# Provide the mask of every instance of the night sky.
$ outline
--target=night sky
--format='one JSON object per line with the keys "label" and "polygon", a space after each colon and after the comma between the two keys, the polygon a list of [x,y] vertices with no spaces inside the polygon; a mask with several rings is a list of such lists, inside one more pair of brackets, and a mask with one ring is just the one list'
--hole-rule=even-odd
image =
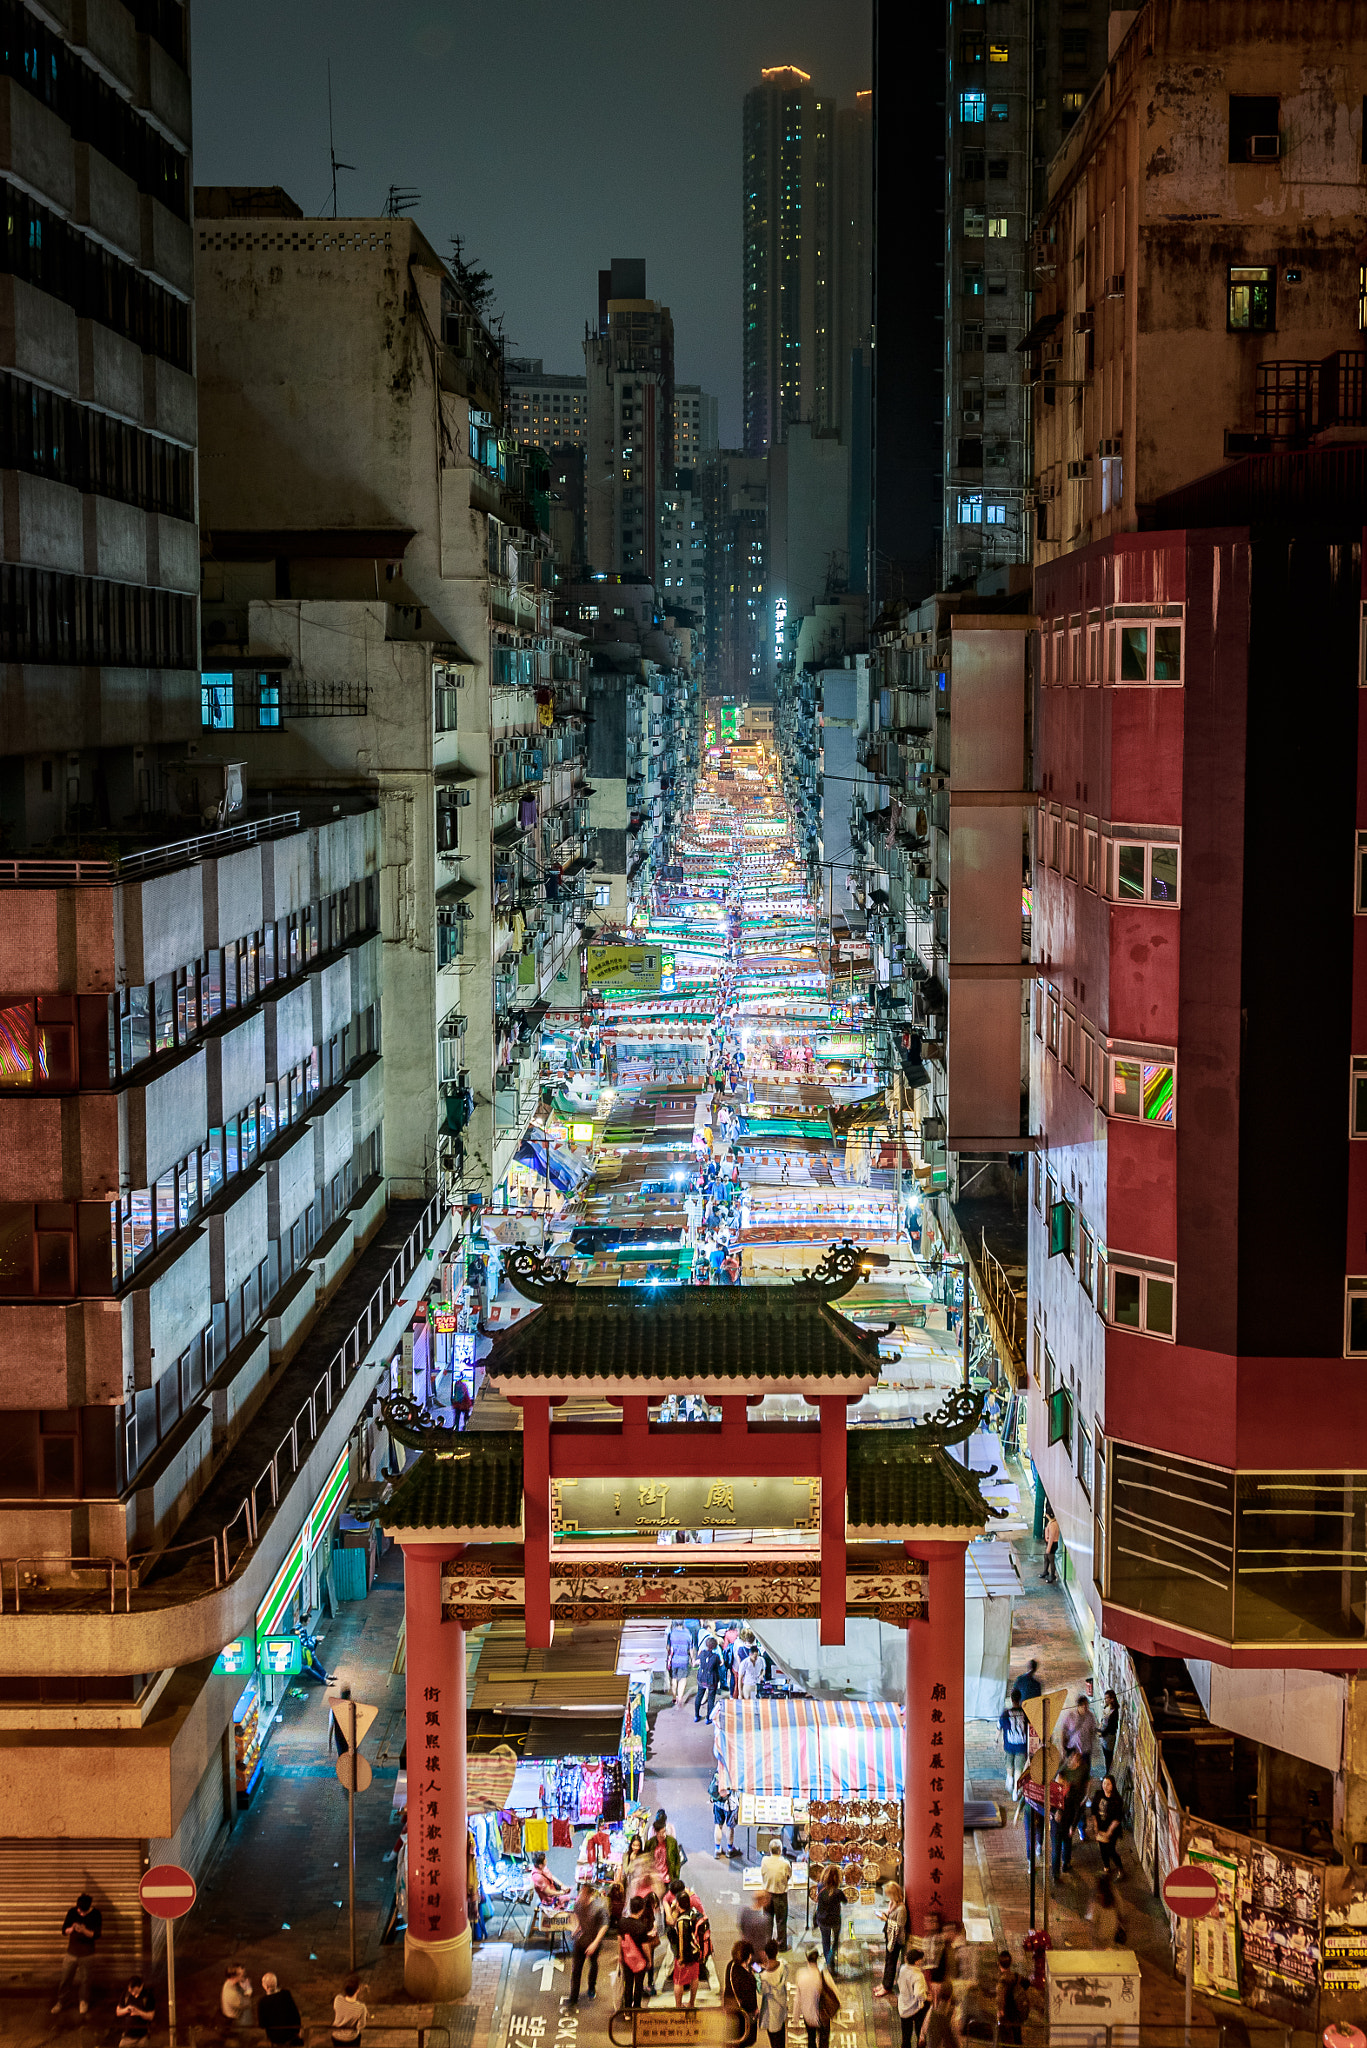
{"label": "night sky", "polygon": [[357,168],[338,175],[338,212],[359,217],[381,212],[391,183],[420,193],[413,215],[443,257],[453,231],[493,277],[511,352],[543,357],[547,370],[581,373],[583,324],[597,313],[597,271],[615,255],[646,257],[648,292],[671,306],[676,330],[676,375],[719,396],[723,445],[740,443],[741,107],[762,66],[793,62],[843,105],[871,83],[869,0],[522,0],[515,6],[479,9],[427,0],[192,0],[195,172],[198,184],[281,184],[309,215],[330,212],[326,68],[331,57],[336,155]]}

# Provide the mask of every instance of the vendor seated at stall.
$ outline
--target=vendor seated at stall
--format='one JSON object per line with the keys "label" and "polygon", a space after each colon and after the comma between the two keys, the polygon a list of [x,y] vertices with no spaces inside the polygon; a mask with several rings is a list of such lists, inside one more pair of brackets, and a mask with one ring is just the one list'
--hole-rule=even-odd
{"label": "vendor seated at stall", "polygon": [[539,1902],[548,1909],[562,1911],[568,1908],[571,1897],[570,1891],[558,1884],[547,1868],[545,1852],[539,1851],[532,1855],[531,1884]]}

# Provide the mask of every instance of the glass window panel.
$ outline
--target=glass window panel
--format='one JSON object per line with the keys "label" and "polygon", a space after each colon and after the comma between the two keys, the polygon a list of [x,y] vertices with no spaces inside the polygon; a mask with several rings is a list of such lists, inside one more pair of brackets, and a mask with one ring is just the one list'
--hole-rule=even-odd
{"label": "glass window panel", "polygon": [[1151,879],[1150,884],[1150,898],[1155,901],[1175,903],[1178,899],[1178,848],[1168,845],[1153,845],[1150,850]]}
{"label": "glass window panel", "polygon": [[1120,630],[1120,681],[1148,681],[1148,637],[1149,629],[1145,626],[1125,625]]}
{"label": "glass window panel", "polygon": [[254,1161],[257,1151],[257,1141],[258,1117],[257,1106],[253,1104],[244,1111],[241,1118],[241,1157],[243,1168],[247,1167]]}
{"label": "glass window panel", "polygon": [[30,1204],[0,1203],[0,1296],[12,1297],[30,1295],[33,1287],[33,1210]]}
{"label": "glass window panel", "polygon": [[1354,1355],[1367,1353],[1367,1294],[1356,1293],[1349,1295],[1348,1338],[1348,1351]]}
{"label": "glass window panel", "polygon": [[208,954],[206,964],[201,974],[200,1001],[202,1021],[207,1022],[221,1014],[223,995],[222,953],[215,949]]}
{"label": "glass window panel", "polygon": [[1307,1642],[1329,1639],[1362,1641],[1367,1576],[1367,1479],[1355,1472],[1286,1473],[1241,1473],[1237,1480],[1235,1635],[1240,1640]]}
{"label": "glass window panel", "polygon": [[125,1242],[125,1258],[135,1264],[151,1250],[153,1243],[152,1192],[149,1188],[131,1191],[126,1203]]}
{"label": "glass window panel", "polygon": [[30,1087],[34,1078],[34,1005],[29,1002],[0,1006],[0,1087]]}
{"label": "glass window panel", "polygon": [[199,1211],[199,1156],[196,1152],[184,1163],[178,1175],[179,1217],[181,1227],[185,1227]]}
{"label": "glass window panel", "polygon": [[1158,625],[1153,628],[1154,644],[1153,677],[1156,682],[1181,680],[1181,649],[1182,631],[1180,625]]}
{"label": "glass window panel", "polygon": [[154,1022],[156,1051],[160,1053],[173,1048],[176,1041],[176,991],[170,975],[159,977],[154,986]]}
{"label": "glass window panel", "polygon": [[150,989],[143,986],[128,990],[128,1036],[130,1064],[136,1065],[150,1056],[152,1047]]}
{"label": "glass window panel", "polygon": [[1141,1117],[1141,1062],[1116,1058],[1112,1063],[1111,1114],[1137,1118]]}
{"label": "glass window panel", "polygon": [[202,1181],[205,1201],[211,1199],[222,1186],[224,1177],[224,1156],[223,1131],[221,1127],[210,1127],[207,1144],[202,1150]]}
{"label": "glass window panel", "polygon": [[158,1242],[163,1242],[174,1233],[177,1226],[176,1211],[176,1174],[173,1168],[158,1180],[155,1191],[156,1231]]}
{"label": "glass window panel", "polygon": [[1137,1330],[1141,1328],[1140,1311],[1141,1280],[1138,1275],[1116,1270],[1113,1275],[1113,1301],[1112,1320],[1116,1325]]}
{"label": "glass window panel", "polygon": [[1146,1328],[1151,1333],[1170,1337],[1173,1333],[1173,1284],[1169,1281],[1149,1276],[1147,1281]]}
{"label": "glass window panel", "polygon": [[1175,1103],[1174,1070],[1171,1065],[1145,1062],[1142,1071],[1144,1120],[1169,1125],[1174,1122]]}
{"label": "glass window panel", "polygon": [[1117,897],[1122,900],[1142,900],[1145,893],[1145,848],[1141,845],[1120,844],[1117,848]]}
{"label": "glass window panel", "polygon": [[236,1116],[228,1120],[225,1129],[225,1143],[226,1177],[231,1178],[240,1171],[240,1143],[239,1120]]}
{"label": "glass window panel", "polygon": [[231,942],[222,950],[223,968],[223,1000],[225,1009],[232,1010],[238,1006],[238,966],[239,950],[236,942]]}

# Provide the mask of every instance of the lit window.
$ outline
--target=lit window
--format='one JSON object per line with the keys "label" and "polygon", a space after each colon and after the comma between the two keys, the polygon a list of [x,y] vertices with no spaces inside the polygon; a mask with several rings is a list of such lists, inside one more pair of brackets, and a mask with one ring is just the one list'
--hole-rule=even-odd
{"label": "lit window", "polygon": [[991,40],[988,46],[988,62],[1003,64],[1009,62],[1009,43],[1004,40]]}
{"label": "lit window", "polygon": [[989,109],[989,119],[994,122],[1006,122],[1009,118],[1009,103],[1003,99],[991,103]]}
{"label": "lit window", "polygon": [[1175,842],[1116,840],[1111,845],[1109,894],[1116,902],[1146,902],[1177,905],[1179,899],[1180,850]]}
{"label": "lit window", "polygon": [[981,493],[965,493],[959,495],[957,501],[957,523],[962,524],[981,524],[983,516],[983,497]]}
{"label": "lit window", "polygon": [[1231,266],[1228,271],[1227,306],[1227,327],[1230,332],[1265,332],[1275,329],[1275,270],[1270,266]]}
{"label": "lit window", "polygon": [[1165,1049],[1129,1048],[1119,1053],[1110,1052],[1107,1059],[1108,1083],[1104,1108],[1111,1117],[1171,1127],[1175,1122],[1175,1054]]}
{"label": "lit window", "polygon": [[231,672],[203,673],[201,680],[201,724],[203,729],[218,730],[232,730],[234,723],[234,680]]}
{"label": "lit window", "polygon": [[964,237],[970,239],[983,239],[986,222],[984,212],[980,209],[969,206],[964,208],[963,223]]}
{"label": "lit window", "polygon": [[989,239],[1006,240],[1008,233],[1008,216],[990,216],[987,221],[987,235]]}
{"label": "lit window", "polygon": [[982,123],[985,118],[985,94],[980,91],[967,91],[959,94],[959,115],[962,123]]}
{"label": "lit window", "polygon": [[1344,1349],[1346,1356],[1367,1355],[1367,1277],[1356,1276],[1346,1279]]}
{"label": "lit window", "polygon": [[1112,1325],[1172,1342],[1175,1335],[1175,1267],[1165,1262],[1133,1259],[1124,1254],[1111,1253],[1107,1261],[1108,1319]]}
{"label": "lit window", "polygon": [[1183,654],[1182,627],[1180,620],[1127,620],[1114,621],[1110,628],[1110,679],[1119,684],[1181,683]]}
{"label": "lit window", "polygon": [[1062,109],[1066,113],[1075,115],[1081,111],[1085,103],[1086,94],[1079,90],[1071,90],[1063,93],[1062,98]]}
{"label": "lit window", "polygon": [[1002,501],[993,501],[989,500],[986,505],[985,512],[985,523],[990,526],[1004,526],[1006,522],[1006,504]]}

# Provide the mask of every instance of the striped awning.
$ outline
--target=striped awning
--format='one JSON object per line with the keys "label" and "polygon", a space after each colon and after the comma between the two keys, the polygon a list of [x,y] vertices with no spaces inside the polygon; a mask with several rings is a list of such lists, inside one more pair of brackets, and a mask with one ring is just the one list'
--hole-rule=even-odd
{"label": "striped awning", "polygon": [[518,1760],[514,1752],[507,1749],[485,1754],[467,1756],[466,1764],[466,1803],[468,1812],[497,1810],[508,1805]]}
{"label": "striped awning", "polygon": [[807,1698],[720,1701],[716,1709],[716,1753],[734,1789],[763,1796],[792,1795],[808,1796],[817,1769],[816,1704]]}
{"label": "striped awning", "polygon": [[904,1727],[901,1707],[885,1702],[818,1700],[803,1698],[721,1702],[717,1705],[715,1747],[719,1761],[736,1791],[764,1796],[786,1795],[822,1799],[893,1799],[902,1797],[904,1784]]}
{"label": "striped awning", "polygon": [[902,1798],[904,1783],[904,1728],[902,1708],[883,1701],[864,1702],[827,1700],[813,1703],[818,1717],[817,1751],[819,1762],[818,1785],[813,1787],[813,1796],[832,1800]]}

